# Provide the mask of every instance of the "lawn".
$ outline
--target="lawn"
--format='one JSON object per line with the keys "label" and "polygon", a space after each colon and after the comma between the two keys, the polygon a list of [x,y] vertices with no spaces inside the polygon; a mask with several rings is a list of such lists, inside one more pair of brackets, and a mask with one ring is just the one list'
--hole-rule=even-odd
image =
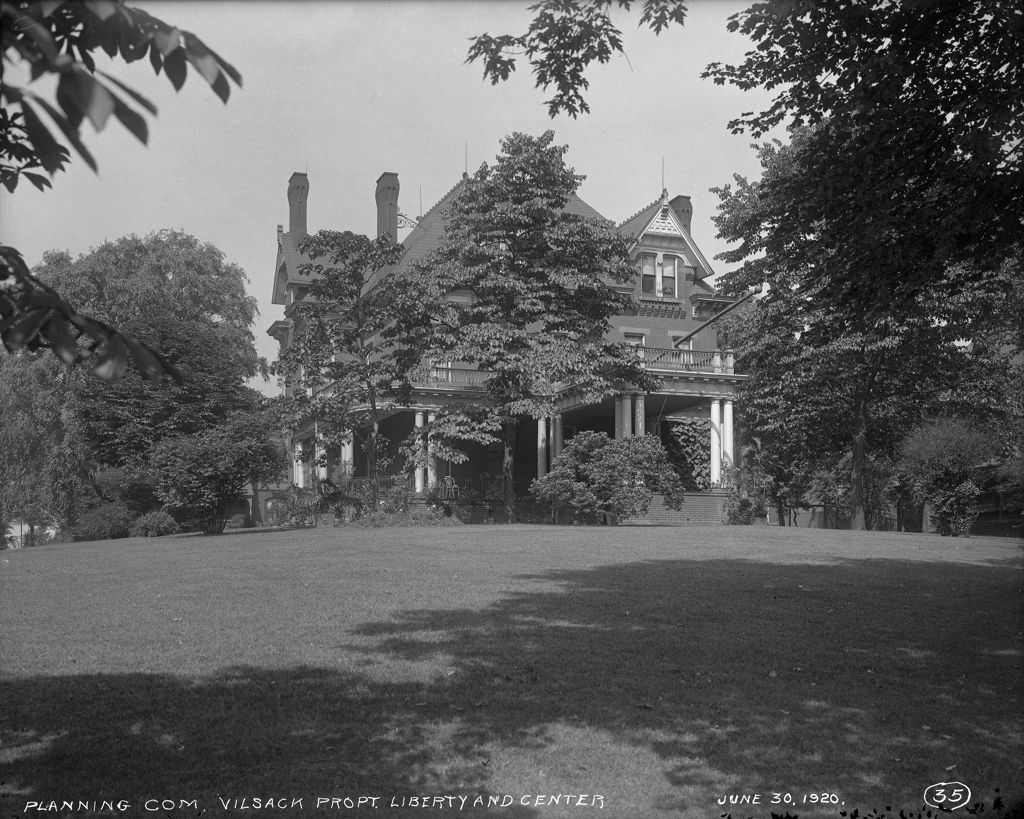
{"label": "lawn", "polygon": [[[0,817],[61,815],[61,801],[75,800],[75,816],[311,815],[573,817],[769,817],[773,792],[792,796],[791,812],[803,818],[890,806],[918,810],[927,785],[953,780],[969,784],[975,800],[991,803],[996,787],[1010,804],[1024,796],[1022,725],[1022,553],[1020,541],[770,528],[465,526],[439,529],[311,530],[69,544],[0,554]],[[719,805],[719,800],[756,794],[761,804]],[[825,810],[810,804],[811,794],[839,801]]]}

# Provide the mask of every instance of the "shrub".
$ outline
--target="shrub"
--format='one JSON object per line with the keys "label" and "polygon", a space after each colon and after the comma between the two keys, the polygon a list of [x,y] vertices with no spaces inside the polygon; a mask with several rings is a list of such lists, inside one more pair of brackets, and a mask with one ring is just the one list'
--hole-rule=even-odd
{"label": "shrub", "polygon": [[225,529],[234,529],[251,528],[253,524],[249,516],[242,513],[231,516],[225,523]]}
{"label": "shrub", "polygon": [[579,520],[598,514],[605,520],[620,520],[645,514],[655,492],[664,493],[667,506],[680,507],[684,490],[677,474],[670,465],[663,444],[654,436],[640,436],[611,440],[604,432],[582,431],[571,438],[546,475],[531,482],[531,493],[538,501],[549,505],[555,513],[562,508],[570,508]]}
{"label": "shrub", "polygon": [[419,508],[403,511],[382,511],[364,515],[352,521],[348,525],[365,528],[431,526],[453,526],[462,525],[462,521],[456,515],[446,515],[443,509],[429,508]]}
{"label": "shrub", "polygon": [[120,538],[128,536],[135,515],[124,502],[116,501],[101,504],[89,510],[80,517],[73,530],[74,540],[78,541]]}
{"label": "shrub", "polygon": [[729,525],[749,525],[754,512],[753,504],[749,498],[741,497],[738,490],[734,487],[730,487],[723,505],[723,522]]}
{"label": "shrub", "polygon": [[954,418],[943,418],[926,423],[916,428],[902,444],[900,467],[913,486],[913,492],[919,498],[927,501],[931,507],[931,520],[940,534],[958,536],[965,535],[978,515],[978,498],[980,490],[976,482],[998,454],[998,445],[991,433],[973,422]]}
{"label": "shrub", "polygon": [[159,508],[160,503],[156,494],[156,478],[146,467],[136,466],[101,466],[93,473],[92,480],[102,500],[108,502],[121,502],[138,514]]}
{"label": "shrub", "polygon": [[706,491],[711,489],[710,452],[708,443],[710,435],[710,418],[681,418],[662,425],[661,440],[668,456],[669,461],[679,476],[686,490],[695,491]]}
{"label": "shrub", "polygon": [[980,489],[973,481],[967,480],[949,490],[935,490],[928,495],[931,522],[939,534],[957,537],[967,535],[979,513],[978,500]]}
{"label": "shrub", "polygon": [[131,536],[144,537],[155,537],[173,534],[180,531],[180,525],[168,512],[161,510],[157,510],[145,514],[138,518],[132,525],[130,530]]}

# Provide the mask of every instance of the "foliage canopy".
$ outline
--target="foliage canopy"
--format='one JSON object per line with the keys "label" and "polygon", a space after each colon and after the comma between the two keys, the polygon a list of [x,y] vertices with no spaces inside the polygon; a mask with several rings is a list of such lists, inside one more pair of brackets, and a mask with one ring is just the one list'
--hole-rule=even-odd
{"label": "foliage canopy", "polygon": [[551,130],[538,137],[517,133],[505,138],[495,165],[484,165],[465,182],[449,213],[441,247],[396,279],[405,297],[394,331],[407,347],[435,360],[467,364],[482,372],[481,398],[441,417],[448,429],[438,429],[442,439],[466,432],[494,441],[492,430],[500,423],[505,450],[504,467],[507,512],[512,516],[513,452],[518,416],[545,418],[553,413],[556,390],[569,386],[581,401],[592,402],[613,393],[623,382],[649,389],[655,382],[642,367],[634,347],[606,340],[610,316],[628,311],[629,294],[617,286],[631,281],[635,273],[626,241],[610,224],[577,214],[574,196],[582,180],[565,162],[566,147],[554,145]]}

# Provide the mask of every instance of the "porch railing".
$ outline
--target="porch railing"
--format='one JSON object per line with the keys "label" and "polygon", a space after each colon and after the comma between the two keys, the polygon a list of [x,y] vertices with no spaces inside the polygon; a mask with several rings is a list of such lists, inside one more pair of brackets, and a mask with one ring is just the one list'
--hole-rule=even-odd
{"label": "porch railing", "polygon": [[[730,351],[709,351],[666,348],[640,347],[638,351],[645,367],[654,372],[682,373],[688,372],[734,374],[734,354]],[[482,390],[487,375],[486,372],[470,368],[438,365],[423,368],[416,373],[412,380],[415,385],[458,390],[465,389]]]}

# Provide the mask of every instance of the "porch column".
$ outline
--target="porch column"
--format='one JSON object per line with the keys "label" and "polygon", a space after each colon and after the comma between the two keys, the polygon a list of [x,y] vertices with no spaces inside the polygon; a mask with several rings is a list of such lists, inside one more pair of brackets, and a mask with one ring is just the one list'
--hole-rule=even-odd
{"label": "porch column", "polygon": [[547,464],[548,418],[537,418],[537,477],[542,477],[547,474]]}
{"label": "porch column", "polygon": [[[414,474],[414,490],[416,494],[423,494],[424,490],[425,476],[426,471],[423,465],[417,463]],[[416,410],[414,417],[414,426],[416,430],[421,430],[424,425],[424,412],[421,410]],[[422,450],[423,445],[422,441],[419,444]]]}
{"label": "porch column", "polygon": [[[314,439],[314,463],[317,479],[321,481],[327,479],[327,467],[324,450],[317,439]],[[320,462],[323,458],[323,463]]]}
{"label": "porch column", "polygon": [[734,464],[733,410],[733,399],[727,398],[723,402],[722,441],[722,457],[724,465],[726,469],[731,468]]}
{"label": "porch column", "polygon": [[[433,453],[429,437],[428,438],[427,447],[428,445],[427,466],[427,488],[437,485],[437,460]],[[435,414],[432,410],[427,412],[427,420],[428,424],[432,424],[435,418]]]}
{"label": "porch column", "polygon": [[558,457],[561,453],[563,446],[563,418],[561,412],[552,417],[552,458]]}
{"label": "porch column", "polygon": [[713,487],[720,485],[721,481],[721,399],[712,399],[710,413],[710,479]]}
{"label": "porch column", "polygon": [[633,406],[634,410],[633,429],[634,436],[642,436],[646,434],[645,421],[646,410],[645,407],[645,395],[641,392],[633,394]]}
{"label": "porch column", "polygon": [[623,393],[616,396],[616,438],[632,437],[631,401],[630,395]]}
{"label": "porch column", "polygon": [[294,444],[292,463],[293,483],[300,489],[305,488],[305,476],[304,463],[302,459],[304,452],[304,446],[302,440]]}
{"label": "porch column", "polygon": [[350,431],[350,435],[349,439],[343,442],[340,447],[340,457],[342,468],[347,469],[350,476],[354,475],[354,431]]}

